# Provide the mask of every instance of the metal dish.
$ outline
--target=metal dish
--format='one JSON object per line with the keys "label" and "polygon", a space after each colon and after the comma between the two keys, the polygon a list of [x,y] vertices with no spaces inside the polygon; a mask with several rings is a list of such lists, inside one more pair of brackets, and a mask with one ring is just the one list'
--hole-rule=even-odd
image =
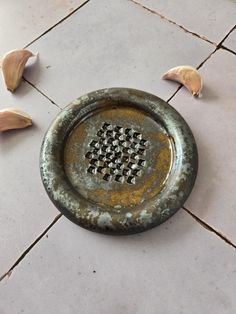
{"label": "metal dish", "polygon": [[113,234],[128,234],[140,232],[154,227],[168,219],[184,204],[193,187],[196,177],[198,164],[197,147],[191,131],[181,115],[167,103],[156,96],[138,90],[122,88],[111,88],[93,92],[83,96],[74,101],[60,113],[50,127],[45,136],[42,144],[40,160],[41,177],[45,188],[50,198],[57,208],[68,218],[82,227],[99,232]]}

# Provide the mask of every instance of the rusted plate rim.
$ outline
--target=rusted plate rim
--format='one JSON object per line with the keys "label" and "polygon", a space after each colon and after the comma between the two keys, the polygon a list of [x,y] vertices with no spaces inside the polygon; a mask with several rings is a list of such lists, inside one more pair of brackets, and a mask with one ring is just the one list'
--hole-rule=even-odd
{"label": "rusted plate rim", "polygon": [[[40,168],[42,180],[45,188],[50,198],[57,208],[67,217],[74,222],[85,228],[99,232],[113,234],[128,234],[140,232],[151,228],[163,222],[170,217],[183,205],[190,193],[193,187],[197,173],[198,163],[197,147],[192,133],[186,122],[174,108],[158,97],[142,91],[124,88],[110,88],[93,92],[85,95],[75,100],[60,113],[49,128],[44,138],[41,149],[40,160]],[[106,99],[112,100],[118,103],[128,103],[149,113],[157,121],[162,124],[173,141],[174,155],[172,167],[164,188],[160,194],[148,201],[142,206],[135,208],[138,213],[138,219],[131,224],[127,224],[127,216],[124,214],[120,214],[111,209],[107,210],[98,205],[91,202],[84,198],[74,190],[65,173],[63,165],[63,152],[65,140],[75,125],[91,112],[103,104]]]}

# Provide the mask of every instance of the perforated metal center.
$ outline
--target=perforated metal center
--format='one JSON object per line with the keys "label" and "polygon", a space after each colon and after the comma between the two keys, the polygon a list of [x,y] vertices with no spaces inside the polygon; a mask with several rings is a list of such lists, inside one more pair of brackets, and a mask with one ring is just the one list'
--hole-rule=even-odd
{"label": "perforated metal center", "polygon": [[88,161],[88,166],[87,170],[89,174],[101,176],[106,181],[115,181],[121,183],[135,184],[137,177],[142,177],[143,169],[146,165],[145,155],[149,145],[148,141],[144,139],[141,133],[131,128],[123,128],[122,126],[114,125],[105,122],[97,133],[96,137],[90,142],[90,149],[85,156]]}

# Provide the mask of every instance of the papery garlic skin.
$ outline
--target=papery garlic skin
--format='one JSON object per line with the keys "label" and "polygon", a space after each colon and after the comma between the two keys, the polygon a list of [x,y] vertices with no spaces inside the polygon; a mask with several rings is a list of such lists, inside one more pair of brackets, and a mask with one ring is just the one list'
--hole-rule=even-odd
{"label": "papery garlic skin", "polygon": [[1,61],[1,65],[3,77],[7,88],[9,91],[14,92],[15,90],[19,85],[21,81],[25,65],[29,58],[35,56],[33,53],[28,50],[22,49],[16,49],[18,50],[13,50],[9,52],[4,55]]}
{"label": "papery garlic skin", "polygon": [[14,108],[7,108],[0,110],[0,132],[1,132],[13,129],[18,129],[25,128],[32,125],[32,119],[29,115],[22,111]]}
{"label": "papery garlic skin", "polygon": [[196,69],[190,66],[179,66],[171,69],[165,73],[162,77],[163,79],[176,81],[182,84],[195,96],[200,96],[202,88],[202,79],[200,75]]}

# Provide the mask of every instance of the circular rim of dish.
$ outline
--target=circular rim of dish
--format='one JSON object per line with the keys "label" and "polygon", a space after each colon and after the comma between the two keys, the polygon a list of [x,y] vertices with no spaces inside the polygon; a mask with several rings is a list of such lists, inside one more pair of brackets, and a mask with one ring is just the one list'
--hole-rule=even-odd
{"label": "circular rim of dish", "polygon": [[[198,156],[196,143],[193,135],[188,125],[180,114],[171,106],[168,103],[156,96],[146,92],[134,89],[126,88],[108,88],[95,91],[82,96],[72,102],[64,109],[59,114],[52,123],[45,135],[42,143],[40,155],[40,169],[42,181],[48,196],[61,213],[62,213],[69,219],[80,226],[92,231],[109,234],[119,234],[117,235],[138,233],[152,228],[164,222],[179,210],[183,205],[191,192],[195,182],[198,168]],[[160,193],[148,201],[139,209],[139,218],[131,224],[127,223],[127,216],[123,213],[114,212],[109,211],[105,208],[86,199],[75,190],[69,181],[66,175],[63,164],[63,154],[65,141],[75,126],[97,108],[107,100],[117,102],[118,104],[127,103],[136,108],[141,109],[152,115],[154,120],[158,121],[165,129],[172,142],[174,154],[170,173],[164,187]]]}

